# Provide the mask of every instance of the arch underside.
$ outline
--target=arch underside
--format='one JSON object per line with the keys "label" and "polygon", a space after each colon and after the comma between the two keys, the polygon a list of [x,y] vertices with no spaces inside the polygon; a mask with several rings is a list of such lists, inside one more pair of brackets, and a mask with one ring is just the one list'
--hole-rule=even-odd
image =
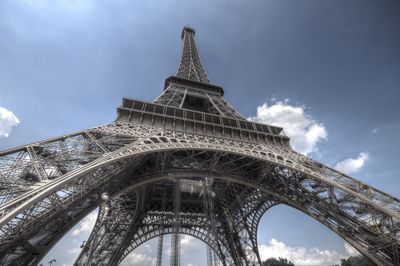
{"label": "arch underside", "polygon": [[[116,265],[137,247],[150,239],[167,234],[185,234],[198,238],[214,250],[220,261],[225,265],[249,265],[260,264],[257,248],[257,227],[263,213],[270,207],[276,204],[273,200],[254,188],[219,178],[202,171],[195,173],[187,171],[177,173],[169,172],[162,180],[140,187],[133,186],[119,193],[117,199],[121,199],[121,195],[137,194],[141,200],[137,202],[140,209],[136,209],[135,217],[124,218],[127,213],[119,211],[117,216],[113,210],[114,198],[109,202],[101,205],[97,222],[93,231],[85,247],[75,265]],[[178,216],[175,212],[177,202],[173,196],[176,182],[171,176],[178,177],[181,185],[181,196]],[[119,239],[125,237],[126,238],[113,248],[107,239]],[[119,224],[125,225],[127,221],[131,221],[130,225],[123,230],[117,229]],[[92,247],[100,243],[108,243],[103,247]],[[115,215],[105,215],[105,208]],[[160,175],[155,175],[149,178],[159,179]],[[211,180],[212,188],[205,187]],[[97,253],[92,251],[97,249],[102,250]],[[86,264],[89,256],[91,263]],[[103,251],[107,250],[109,257]]]}
{"label": "arch underside", "polygon": [[[189,234],[200,239],[210,246],[225,264],[247,265],[260,262],[257,246],[257,226],[263,212],[274,204],[287,204],[309,215],[325,225],[379,265],[395,265],[399,263],[399,221],[383,208],[377,208],[374,196],[367,198],[361,186],[328,168],[282,147],[258,147],[254,144],[198,136],[193,140],[190,134],[179,133],[155,132],[151,138],[136,135],[132,143],[115,150],[109,150],[80,168],[78,173],[69,172],[54,179],[46,189],[17,201],[19,196],[11,200],[13,211],[4,208],[2,218],[0,255],[2,264],[14,264],[33,265],[38,263],[59,238],[91,209],[101,205],[99,217],[94,230],[79,258],[83,263],[95,258],[100,261],[116,264],[143,242],[159,235],[172,232]],[[181,197],[178,214],[176,210],[173,193],[176,180],[181,182]],[[100,194],[106,191],[111,195],[108,203],[101,202]],[[112,245],[98,239],[115,239]],[[15,210],[19,210],[18,216],[7,219]],[[103,211],[104,206],[109,206],[107,212]],[[130,204],[123,204],[129,199]]]}

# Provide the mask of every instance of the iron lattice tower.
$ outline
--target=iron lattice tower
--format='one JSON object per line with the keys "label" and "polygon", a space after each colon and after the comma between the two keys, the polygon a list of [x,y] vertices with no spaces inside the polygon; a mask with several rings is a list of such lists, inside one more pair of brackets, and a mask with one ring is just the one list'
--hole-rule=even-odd
{"label": "iron lattice tower", "polygon": [[[398,199],[326,166],[293,150],[281,128],[248,121],[230,106],[223,98],[224,91],[221,87],[211,84],[201,63],[194,40],[195,30],[184,26],[182,37],[184,43],[181,61],[177,74],[166,79],[163,93],[151,103],[124,97],[115,121],[109,124],[3,151],[0,156],[0,265],[35,265],[68,230],[98,206],[99,213],[94,229],[76,261],[76,265],[117,265],[134,249],[149,239],[173,233],[174,253],[179,254],[179,234],[191,235],[203,241],[211,250],[207,251],[209,262],[219,261],[224,265],[259,265],[261,261],[257,246],[257,226],[264,212],[275,204],[285,204],[304,212],[329,228],[378,265],[400,265],[400,203]],[[171,264],[178,265],[180,259],[173,259]]]}

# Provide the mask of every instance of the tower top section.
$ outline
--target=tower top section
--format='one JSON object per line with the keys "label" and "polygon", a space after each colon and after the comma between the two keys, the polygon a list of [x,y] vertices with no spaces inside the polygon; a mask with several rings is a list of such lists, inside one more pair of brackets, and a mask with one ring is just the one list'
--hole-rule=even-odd
{"label": "tower top section", "polygon": [[184,26],[184,28],[182,30],[181,38],[183,41],[185,33],[187,32],[189,34],[193,34],[194,37],[195,33],[195,30],[192,28],[188,26]]}
{"label": "tower top section", "polygon": [[182,35],[181,35],[183,42],[183,47],[181,60],[178,71],[176,77],[198,82],[209,84],[210,82],[205,71],[203,67],[194,41],[195,31],[194,29],[188,26],[185,26],[182,31]]}

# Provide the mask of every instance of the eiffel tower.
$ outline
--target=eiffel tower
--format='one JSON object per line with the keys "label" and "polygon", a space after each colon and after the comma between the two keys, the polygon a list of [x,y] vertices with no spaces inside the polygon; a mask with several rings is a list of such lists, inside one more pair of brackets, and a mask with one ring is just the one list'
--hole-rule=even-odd
{"label": "eiffel tower", "polygon": [[271,207],[278,204],[288,205],[310,216],[330,229],[378,265],[400,265],[400,203],[398,199],[322,164],[293,150],[282,128],[248,121],[223,99],[224,89],[210,82],[200,60],[194,39],[195,30],[187,26],[182,31],[183,51],[177,75],[166,78],[163,93],[151,103],[125,97],[117,110],[117,119],[111,123],[18,147],[0,152],[0,265],[36,265],[57,242],[87,214],[98,208],[98,217],[88,241],[84,244],[75,265],[117,265],[130,253],[146,241],[158,237],[157,265],[161,265],[163,235],[170,234],[172,240],[171,265],[180,265],[180,236],[185,233],[206,243],[209,265],[261,265],[261,260],[257,244],[257,228],[263,214]]}

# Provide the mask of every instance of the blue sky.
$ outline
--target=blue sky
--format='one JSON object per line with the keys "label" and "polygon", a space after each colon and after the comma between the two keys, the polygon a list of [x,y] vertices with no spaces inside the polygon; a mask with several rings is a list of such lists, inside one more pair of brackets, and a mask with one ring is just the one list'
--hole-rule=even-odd
{"label": "blue sky", "polygon": [[[64,0],[2,0],[0,4],[0,150],[110,122],[115,119],[115,110],[125,96],[151,101],[161,93],[164,79],[177,71],[181,49],[180,31],[188,23],[196,29],[196,42],[209,77],[213,83],[224,87],[226,99],[244,116],[264,122],[285,125],[285,132],[292,137],[295,148],[323,162],[400,198],[400,158],[398,154],[400,126],[400,16],[400,1],[349,0],[323,1],[318,0],[192,1]],[[285,206],[271,208],[263,218],[259,232],[259,241],[264,254],[286,254],[291,258],[297,258],[297,264],[312,265],[326,265],[338,258],[352,254],[342,240],[310,218]],[[90,231],[88,218],[80,224],[48,255],[57,259],[57,265],[70,264],[77,248]],[[182,265],[204,265],[205,252],[200,242],[185,237],[186,251]],[[139,250],[132,260],[151,261],[155,248],[154,241]],[[301,261],[302,257],[314,258],[312,263]]]}

